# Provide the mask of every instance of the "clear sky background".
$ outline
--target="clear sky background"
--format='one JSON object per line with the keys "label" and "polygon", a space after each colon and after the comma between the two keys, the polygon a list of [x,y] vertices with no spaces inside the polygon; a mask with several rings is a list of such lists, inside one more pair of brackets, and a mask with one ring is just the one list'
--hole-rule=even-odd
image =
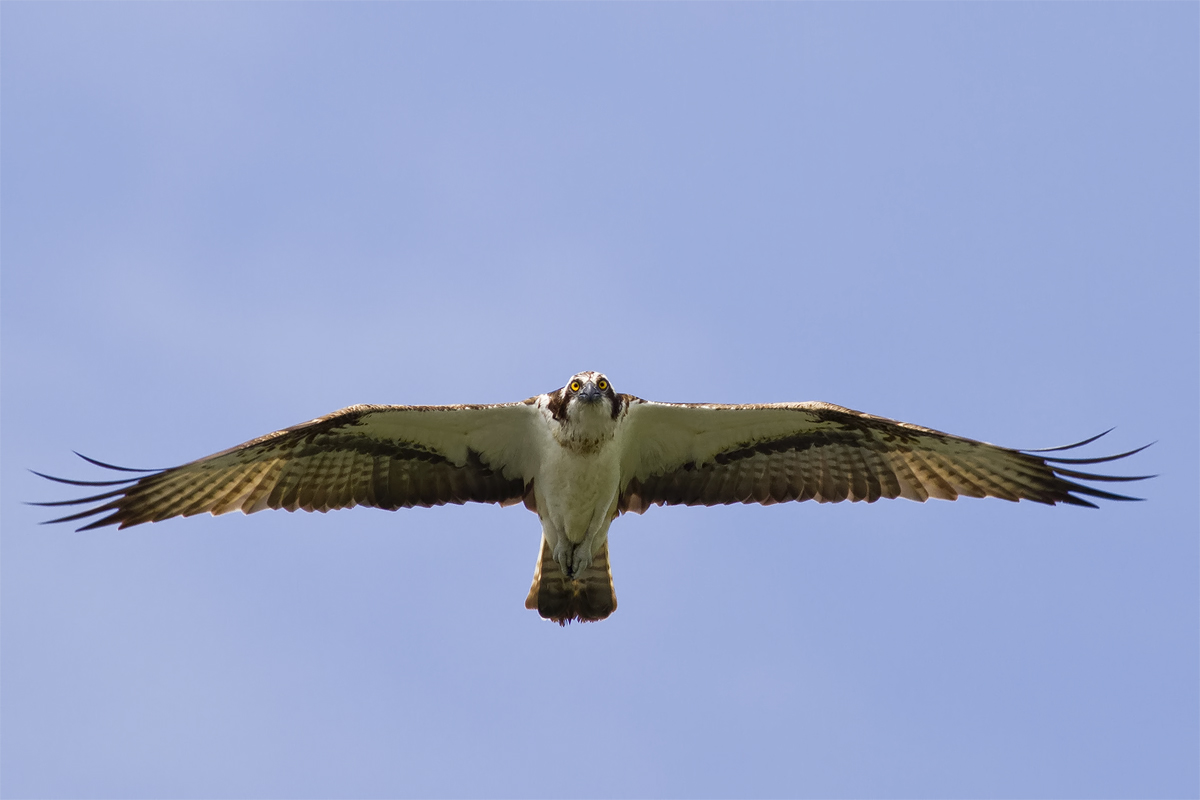
{"label": "clear sky background", "polygon": [[[6,797],[730,796],[1193,797],[1200,793],[1198,243],[1200,239],[1200,7],[1194,3],[990,4],[4,4],[2,11],[2,752],[0,788]],[[519,506],[206,517],[80,535],[21,502],[74,495],[25,471],[104,479],[70,450],[133,467],[171,466],[353,403],[504,402],[554,389],[582,369],[605,370],[618,390],[662,401],[750,402],[824,400],[1010,446],[1048,448],[1118,427],[1084,454],[1103,455],[1158,441],[1113,471],[1160,476],[1134,488],[1149,501],[1083,509],[983,501],[655,509],[614,522],[610,543],[620,610],[604,623],[560,629],[522,608],[539,546],[538,520]]]}

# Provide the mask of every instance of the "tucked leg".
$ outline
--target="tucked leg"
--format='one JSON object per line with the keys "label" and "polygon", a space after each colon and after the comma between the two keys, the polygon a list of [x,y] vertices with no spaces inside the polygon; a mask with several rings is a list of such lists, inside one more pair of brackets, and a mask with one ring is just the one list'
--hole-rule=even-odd
{"label": "tucked leg", "polygon": [[572,570],[569,574],[574,577],[581,575],[592,563],[596,552],[605,538],[612,518],[607,515],[598,515],[591,523],[583,541],[574,548],[572,560]]}
{"label": "tucked leg", "polygon": [[570,578],[573,574],[573,566],[576,548],[565,536],[559,536],[552,550],[553,558],[558,564],[564,575]]}

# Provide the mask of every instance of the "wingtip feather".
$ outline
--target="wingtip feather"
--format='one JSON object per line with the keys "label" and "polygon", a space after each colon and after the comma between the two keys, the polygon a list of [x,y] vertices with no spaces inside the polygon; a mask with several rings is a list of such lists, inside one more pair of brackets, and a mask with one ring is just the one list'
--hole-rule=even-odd
{"label": "wingtip feather", "polygon": [[[1080,465],[1085,464],[1105,463],[1128,457],[1140,452],[1157,443],[1157,441],[1150,443],[1126,452],[1110,456],[1082,459],[1043,457],[1045,461],[1053,463],[1074,464]],[[1024,452],[1033,453],[1042,451],[1022,451]]]}
{"label": "wingtip feather", "polygon": [[70,485],[83,486],[109,486],[126,484],[135,482],[141,478],[132,478],[109,481],[84,481],[62,478],[39,472],[35,470],[29,469],[29,472],[42,478],[56,482]]}
{"label": "wingtip feather", "polygon": [[97,466],[108,469],[118,471],[129,472],[150,473],[164,471],[161,469],[143,469],[123,467],[111,464],[94,459],[76,451],[72,451],[75,455],[88,462]]}
{"label": "wingtip feather", "polygon": [[1035,453],[1054,452],[1075,449],[1086,445],[1096,441],[1114,430],[1116,426],[1111,427],[1111,428],[1084,440],[1071,444],[1056,447],[1035,449],[1024,449],[1020,452]]}

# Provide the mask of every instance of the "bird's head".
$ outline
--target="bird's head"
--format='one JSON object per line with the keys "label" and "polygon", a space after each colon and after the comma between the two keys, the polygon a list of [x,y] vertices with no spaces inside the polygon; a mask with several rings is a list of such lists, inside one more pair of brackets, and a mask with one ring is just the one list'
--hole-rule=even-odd
{"label": "bird's head", "polygon": [[573,375],[565,386],[557,392],[552,402],[554,417],[562,422],[585,423],[589,420],[614,419],[618,406],[616,394],[606,376],[598,372],[588,371]]}

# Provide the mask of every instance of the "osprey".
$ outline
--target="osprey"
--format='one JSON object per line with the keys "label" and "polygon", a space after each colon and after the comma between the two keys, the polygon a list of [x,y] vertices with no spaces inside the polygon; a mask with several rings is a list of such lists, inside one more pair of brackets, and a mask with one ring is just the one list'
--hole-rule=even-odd
{"label": "osprey", "polygon": [[78,530],[117,525],[121,528],[181,516],[273,509],[325,511],[363,505],[386,509],[472,502],[523,504],[539,516],[542,528],[540,552],[526,606],[561,624],[604,620],[617,606],[609,564],[607,538],[610,523],[623,512],[643,513],[650,505],[867,501],[890,498],[955,500],[959,495],[1096,507],[1084,497],[1134,500],[1077,481],[1129,481],[1147,478],[1097,475],[1064,467],[1113,461],[1145,449],[1099,458],[1060,458],[1036,454],[1077,448],[1098,438],[1043,451],[1012,450],[821,402],[745,405],[657,403],[615,392],[605,374],[581,371],[559,390],[509,404],[434,406],[356,405],[174,468],[162,470],[132,470],[81,457],[105,469],[149,473],[118,481],[79,481],[34,474],[70,485],[118,487],[90,497],[34,505],[55,506],[96,503],[92,508],[48,522],[68,522],[104,514]]}

